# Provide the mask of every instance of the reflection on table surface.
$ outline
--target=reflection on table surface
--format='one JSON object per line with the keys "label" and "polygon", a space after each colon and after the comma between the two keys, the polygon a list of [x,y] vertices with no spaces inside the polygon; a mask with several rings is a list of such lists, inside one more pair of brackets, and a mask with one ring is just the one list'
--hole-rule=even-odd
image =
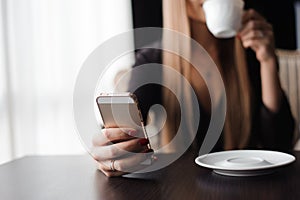
{"label": "reflection on table surface", "polygon": [[[195,164],[194,159],[198,155],[187,153],[167,167],[157,171],[143,174],[132,174],[125,177],[108,178],[97,170],[95,162],[89,155],[79,156],[32,156],[23,158],[0,166],[0,199],[11,200],[20,200],[61,199],[65,200],[100,199],[114,200],[133,199],[173,199],[239,199],[300,199],[300,152],[293,152],[297,159],[293,164],[279,169],[275,173],[268,175],[253,177],[228,177],[216,174],[210,170],[201,167]],[[157,154],[158,160],[163,160],[168,159],[168,155]]]}
{"label": "reflection on table surface", "polygon": [[[159,171],[143,174],[135,174],[128,177],[107,178],[99,171],[95,173],[95,188],[99,199],[188,199],[287,199],[300,199],[300,193],[298,188],[300,183],[300,163],[298,160],[300,157],[300,152],[294,153],[298,159],[291,165],[280,168],[271,174],[267,175],[252,177],[229,177],[216,174],[210,170],[197,166],[194,162],[195,155],[186,154],[171,165]],[[158,155],[159,159],[164,159],[165,155]]]}

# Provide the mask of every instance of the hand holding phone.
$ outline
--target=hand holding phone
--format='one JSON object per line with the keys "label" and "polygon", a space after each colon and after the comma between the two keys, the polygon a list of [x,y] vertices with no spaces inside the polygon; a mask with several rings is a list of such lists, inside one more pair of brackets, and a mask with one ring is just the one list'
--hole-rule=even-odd
{"label": "hand holding phone", "polygon": [[136,97],[132,94],[128,93],[122,93],[120,94],[101,94],[97,99],[97,104],[105,127],[102,131],[102,134],[98,134],[94,137],[93,142],[94,147],[92,153],[93,157],[99,162],[99,169],[108,176],[118,176],[130,172],[136,171],[145,167],[145,160],[149,165],[149,157],[151,159],[153,152],[150,145]]}

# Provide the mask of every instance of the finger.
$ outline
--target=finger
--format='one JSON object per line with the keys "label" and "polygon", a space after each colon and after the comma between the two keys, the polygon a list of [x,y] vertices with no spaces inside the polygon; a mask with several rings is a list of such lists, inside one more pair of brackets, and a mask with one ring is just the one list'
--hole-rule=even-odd
{"label": "finger", "polygon": [[120,160],[116,160],[115,165],[114,165],[116,170],[119,171],[128,172],[130,173],[138,171],[143,169],[149,166],[150,165],[143,165],[142,163],[147,160],[149,159],[152,162],[151,156],[153,155],[153,150],[150,151],[152,152],[144,153],[139,153],[133,156],[128,157],[121,161]]}
{"label": "finger", "polygon": [[124,141],[131,139],[132,139],[137,135],[137,131],[133,129],[129,128],[109,128],[105,129],[102,129],[101,133],[94,136],[92,140],[93,146],[100,146],[107,145],[113,143]]}
{"label": "finger", "polygon": [[244,48],[257,47],[258,45],[258,40],[250,39],[248,40],[246,40],[242,42],[242,43],[244,47]]}
{"label": "finger", "polygon": [[249,31],[246,35],[245,33],[242,37],[241,35],[242,42],[243,41],[254,39],[258,39],[262,38],[266,36],[264,32],[259,30],[251,30],[253,31]]}
{"label": "finger", "polygon": [[248,9],[250,10],[246,10],[243,15],[242,20],[242,24],[244,24],[251,20],[253,20],[266,21],[264,17],[259,14],[258,12],[253,9]]}
{"label": "finger", "polygon": [[127,174],[128,174],[128,173],[120,171],[114,171],[116,172],[110,171],[101,171],[108,177],[116,177],[121,176]]}
{"label": "finger", "polygon": [[267,39],[263,38],[259,38],[261,39],[251,39],[243,41],[242,43],[245,49],[246,48],[251,48],[255,51],[261,46],[265,46],[266,42],[267,44]]}
{"label": "finger", "polygon": [[112,145],[102,146],[97,146],[93,148],[92,147],[91,154],[95,160],[100,161],[113,159],[133,153],[140,152],[146,149],[148,149],[149,140],[144,138],[140,139],[134,139],[118,143]]}
{"label": "finger", "polygon": [[249,47],[249,45],[252,46],[256,44],[264,45],[269,46],[273,46],[274,44],[274,36],[272,31],[268,31],[262,32],[264,31],[252,31],[247,34],[243,36],[240,38],[242,42],[244,47]]}
{"label": "finger", "polygon": [[112,171],[109,169],[108,168],[106,165],[107,164],[102,163],[98,163],[98,168],[102,173],[108,177],[113,177],[120,176],[128,173],[125,172],[119,171]]}
{"label": "finger", "polygon": [[272,30],[272,26],[268,23],[267,23],[263,21],[253,20],[251,21],[250,21],[240,30],[239,35],[242,36],[248,33],[253,30],[269,31]]}
{"label": "finger", "polygon": [[[146,168],[144,167],[146,167],[150,166],[141,164],[146,160],[150,159],[151,161],[151,156],[153,155],[153,151],[152,149],[148,149],[148,150],[141,153],[139,153],[129,156],[128,157],[116,160],[109,160],[101,162],[99,165],[101,171],[110,172],[116,172],[116,175],[121,174],[117,172],[130,173]],[[111,169],[113,168],[114,170]]]}

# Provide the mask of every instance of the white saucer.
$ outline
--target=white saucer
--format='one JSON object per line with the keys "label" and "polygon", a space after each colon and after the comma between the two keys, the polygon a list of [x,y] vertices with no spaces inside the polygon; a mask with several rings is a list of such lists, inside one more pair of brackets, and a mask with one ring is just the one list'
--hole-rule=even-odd
{"label": "white saucer", "polygon": [[268,174],[274,172],[274,169],[291,163],[295,161],[295,157],[289,154],[274,151],[254,150],[234,150],[230,151],[225,151],[208,154],[197,157],[194,161],[200,166],[208,168],[213,169],[215,173],[231,176],[254,176]]}

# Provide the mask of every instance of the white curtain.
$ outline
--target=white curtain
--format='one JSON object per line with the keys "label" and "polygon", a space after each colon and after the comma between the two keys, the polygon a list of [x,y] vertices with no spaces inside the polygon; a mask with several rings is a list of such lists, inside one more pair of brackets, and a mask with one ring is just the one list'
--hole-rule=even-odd
{"label": "white curtain", "polygon": [[0,142],[0,163],[25,155],[36,154],[75,154],[84,152],[75,131],[72,112],[72,97],[73,85],[80,66],[88,55],[100,44],[105,40],[114,35],[132,28],[131,11],[131,0],[1,0],[0,41]]}

